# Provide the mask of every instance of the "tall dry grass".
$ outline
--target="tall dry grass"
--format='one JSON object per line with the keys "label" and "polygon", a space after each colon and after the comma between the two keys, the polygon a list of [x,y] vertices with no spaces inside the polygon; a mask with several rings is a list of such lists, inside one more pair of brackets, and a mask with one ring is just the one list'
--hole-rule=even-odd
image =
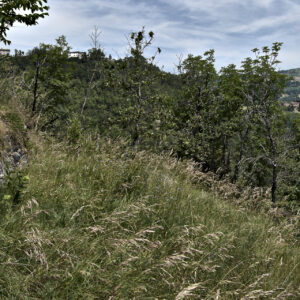
{"label": "tall dry grass", "polygon": [[23,299],[300,299],[300,243],[296,235],[298,222],[278,218],[237,205],[233,205],[194,184],[197,175],[191,163],[178,161],[167,156],[158,156],[143,151],[134,155],[125,143],[106,141],[90,137],[82,140],[76,145],[31,139],[33,145],[30,164],[23,172],[29,176],[27,187],[22,191],[21,202],[16,205],[6,203],[7,210],[2,211],[0,222],[0,298]]}

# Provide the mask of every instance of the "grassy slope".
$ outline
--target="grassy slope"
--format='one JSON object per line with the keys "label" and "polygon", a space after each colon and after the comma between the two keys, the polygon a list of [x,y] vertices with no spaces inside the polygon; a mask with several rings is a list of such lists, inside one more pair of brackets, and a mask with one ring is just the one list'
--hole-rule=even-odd
{"label": "grassy slope", "polygon": [[31,162],[26,172],[29,176],[28,186],[23,192],[20,204],[13,206],[5,203],[7,209],[3,211],[0,221],[0,298],[31,299],[225,299],[299,299],[300,266],[300,245],[294,234],[297,226],[285,221],[274,220],[269,216],[236,207],[191,184],[194,176],[192,165],[178,162],[168,157],[160,157],[141,152],[134,158],[124,145],[86,139],[77,147],[41,142],[36,140]]}

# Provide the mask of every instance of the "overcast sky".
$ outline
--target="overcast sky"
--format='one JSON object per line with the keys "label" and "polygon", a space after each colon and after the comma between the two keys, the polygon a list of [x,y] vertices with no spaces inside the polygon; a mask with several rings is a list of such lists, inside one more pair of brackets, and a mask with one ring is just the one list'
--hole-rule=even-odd
{"label": "overcast sky", "polygon": [[[106,54],[110,54],[114,57],[122,57],[126,55],[127,43],[126,36],[133,31],[138,31],[144,26],[155,33],[154,47],[160,47],[162,51],[157,60],[158,65],[163,66],[166,71],[174,71],[180,55],[184,57],[188,54],[200,55],[207,50],[213,48],[216,52],[216,68],[233,63],[238,64],[246,57],[251,55],[251,49],[269,45],[276,41],[284,43],[280,58],[282,62],[280,69],[286,69],[300,67],[300,0],[157,0],[49,0],[48,3],[50,7],[49,16],[39,22],[38,26],[28,27],[18,24],[8,32],[8,38],[12,40],[11,49],[20,49],[25,51],[36,46],[41,42],[48,43],[54,43],[56,38],[61,35],[65,35],[73,50],[85,51],[91,47],[89,35],[96,24],[102,32],[100,42]],[[0,47],[5,47],[2,43]]]}

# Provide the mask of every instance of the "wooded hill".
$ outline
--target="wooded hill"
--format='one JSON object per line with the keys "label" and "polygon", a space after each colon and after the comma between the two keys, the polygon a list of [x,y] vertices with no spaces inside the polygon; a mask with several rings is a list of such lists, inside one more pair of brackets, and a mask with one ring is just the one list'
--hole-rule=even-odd
{"label": "wooded hill", "polygon": [[284,96],[283,94],[282,100],[286,102],[296,102],[300,103],[300,68],[295,68],[297,69],[292,69],[288,70],[280,71],[280,73],[284,74],[290,77],[290,79],[287,83],[287,86],[284,91]]}
{"label": "wooded hill", "polygon": [[289,79],[277,71],[277,57],[281,47],[281,43],[274,43],[271,48],[254,49],[251,57],[244,59],[240,70],[234,65],[230,65],[217,72],[214,65],[214,51],[210,50],[199,56],[190,55],[178,64],[178,74],[171,74],[160,70],[155,64],[155,58],[161,51],[158,47],[151,57],[145,57],[144,52],[154,41],[154,32],[146,33],[144,29],[138,32],[133,32],[129,38],[130,50],[127,57],[117,60],[105,55],[98,42],[96,32],[94,39],[94,47],[81,59],[67,57],[70,49],[64,36],[59,37],[54,45],[42,44],[28,52],[26,56],[18,55],[3,60],[1,65],[3,86],[5,91],[5,82],[14,82],[13,93],[18,97],[31,116],[27,126],[37,130],[46,131],[62,140],[71,129],[74,140],[84,132],[98,132],[101,136],[115,139],[121,137],[129,141],[135,151],[150,150],[157,153],[170,152],[177,158],[191,159],[197,163],[202,171],[216,173],[220,179],[227,178],[232,182],[245,187],[258,187],[270,192],[270,200],[292,207],[299,204],[300,190],[299,145],[300,137],[299,128],[300,120],[297,114],[287,112],[280,98]]}
{"label": "wooded hill", "polygon": [[[28,52],[28,56],[0,57],[0,127],[1,159],[6,163],[5,176],[0,192],[0,297],[4,299],[274,299],[300,299],[299,273],[300,127],[299,114],[285,110],[280,99],[288,79],[277,71],[280,43],[274,43],[271,48],[254,49],[251,57],[244,59],[240,68],[230,64],[217,72],[214,65],[214,51],[210,50],[199,56],[190,55],[179,63],[177,75],[162,72],[155,64],[155,57],[161,52],[159,48],[148,58],[144,52],[154,42],[154,34],[143,29],[128,36],[130,50],[127,57],[116,60],[104,54],[99,45],[97,31],[92,36],[94,46],[83,59],[68,59],[69,47],[64,36],[59,37],[54,45],[42,44]],[[47,0],[8,0],[1,4],[0,42],[9,43],[5,33],[16,21],[31,26],[48,13]],[[21,156],[26,158],[20,166]],[[18,156],[17,166],[12,164]]]}

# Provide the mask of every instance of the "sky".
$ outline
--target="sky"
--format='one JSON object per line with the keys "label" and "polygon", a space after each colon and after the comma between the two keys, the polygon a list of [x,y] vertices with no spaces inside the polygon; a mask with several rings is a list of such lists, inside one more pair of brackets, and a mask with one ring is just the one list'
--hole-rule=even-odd
{"label": "sky", "polygon": [[[48,17],[40,20],[38,25],[30,27],[17,23],[8,33],[8,37],[12,42],[10,50],[18,49],[26,51],[42,43],[55,43],[55,39],[61,35],[65,35],[73,51],[86,51],[91,48],[90,35],[95,25],[101,30],[100,41],[101,47],[107,55],[111,54],[113,58],[124,57],[128,52],[128,45],[127,38],[131,32],[140,31],[144,25],[146,31],[154,31],[155,39],[147,53],[150,57],[157,47],[161,47],[162,53],[156,58],[156,63],[166,71],[175,72],[180,57],[185,58],[188,54],[199,55],[210,49],[215,49],[216,63],[217,69],[232,63],[239,65],[243,59],[252,55],[251,49],[266,46],[272,46],[272,42],[284,42],[279,58],[282,62],[278,67],[283,70],[300,67],[300,0],[154,0],[47,0],[50,8]],[[0,43],[0,47],[7,47]]]}

